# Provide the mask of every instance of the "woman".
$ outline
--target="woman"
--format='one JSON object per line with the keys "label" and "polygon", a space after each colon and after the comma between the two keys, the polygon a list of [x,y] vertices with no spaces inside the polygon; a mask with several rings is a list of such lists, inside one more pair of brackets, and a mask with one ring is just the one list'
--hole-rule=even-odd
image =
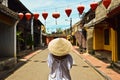
{"label": "woman", "polygon": [[70,72],[69,71],[72,67],[73,61],[72,56],[68,53],[70,52],[72,48],[72,44],[67,40],[63,38],[55,38],[57,39],[53,39],[48,45],[48,48],[50,52],[48,56],[48,66],[51,70],[49,75],[49,79],[47,80],[71,80]]}

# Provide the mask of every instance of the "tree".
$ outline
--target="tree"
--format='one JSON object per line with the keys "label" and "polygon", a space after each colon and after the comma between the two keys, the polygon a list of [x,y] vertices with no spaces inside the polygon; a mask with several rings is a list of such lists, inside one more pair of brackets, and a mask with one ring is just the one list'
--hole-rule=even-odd
{"label": "tree", "polygon": [[61,28],[57,28],[56,31],[57,34],[62,34],[63,32]]}

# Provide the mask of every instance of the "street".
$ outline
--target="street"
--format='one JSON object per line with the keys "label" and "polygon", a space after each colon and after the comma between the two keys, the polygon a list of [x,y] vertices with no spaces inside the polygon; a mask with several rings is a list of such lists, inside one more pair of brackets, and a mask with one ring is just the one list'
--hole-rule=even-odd
{"label": "street", "polygon": [[[63,56],[69,49],[73,48],[70,54],[72,55],[73,59],[73,64],[70,73],[72,80],[120,80],[120,36],[120,0],[64,0],[58,0],[60,1],[52,0],[35,0],[37,1],[31,0],[0,0],[0,57],[0,80],[48,80],[48,76],[50,72],[47,62],[47,58],[50,51],[54,54],[58,54],[52,57],[55,58],[56,66],[55,67],[53,63],[52,69],[57,66],[58,69],[53,71],[53,73],[58,71],[58,76],[62,77],[70,71],[63,69],[70,64],[66,61],[62,64],[57,62],[56,58],[61,55],[60,60],[67,56]],[[48,47],[49,43],[56,38],[63,38],[71,42],[71,46],[67,47],[65,40],[60,42],[65,42],[60,47],[54,48],[55,45],[58,46],[62,43],[54,44],[52,43],[50,44],[54,47]],[[59,52],[56,51],[62,48],[64,49]],[[61,75],[61,73],[66,73],[64,74]],[[53,52],[50,50],[54,50]],[[52,48],[54,49],[48,49]]]}
{"label": "street", "polygon": [[[5,79],[6,80],[47,80],[49,72],[50,71],[47,65],[47,56],[49,52],[48,49],[43,49],[45,50],[41,50],[37,51],[37,54],[30,59],[29,58],[28,62],[18,69]],[[92,66],[88,65],[84,59],[80,57],[81,56],[72,51],[71,54],[73,58],[74,62],[73,66],[70,72],[71,74],[72,80],[106,80],[103,76],[96,71]]]}

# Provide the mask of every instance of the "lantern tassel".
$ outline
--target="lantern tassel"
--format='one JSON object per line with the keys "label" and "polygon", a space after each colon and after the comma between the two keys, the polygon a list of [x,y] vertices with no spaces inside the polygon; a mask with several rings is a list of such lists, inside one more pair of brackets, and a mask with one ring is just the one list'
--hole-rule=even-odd
{"label": "lantern tassel", "polygon": [[45,21],[45,27],[46,25],[46,19]]}
{"label": "lantern tassel", "polygon": [[57,19],[55,19],[56,24],[57,26]]}

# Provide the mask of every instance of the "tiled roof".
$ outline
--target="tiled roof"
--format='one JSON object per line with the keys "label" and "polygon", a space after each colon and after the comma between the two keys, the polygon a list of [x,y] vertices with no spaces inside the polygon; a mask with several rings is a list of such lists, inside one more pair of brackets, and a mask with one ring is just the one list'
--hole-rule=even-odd
{"label": "tiled roof", "polygon": [[1,4],[0,5],[0,12],[6,14],[6,15],[11,17],[12,18],[17,19],[15,20],[19,19],[18,14],[15,12],[11,10],[7,7]]}

